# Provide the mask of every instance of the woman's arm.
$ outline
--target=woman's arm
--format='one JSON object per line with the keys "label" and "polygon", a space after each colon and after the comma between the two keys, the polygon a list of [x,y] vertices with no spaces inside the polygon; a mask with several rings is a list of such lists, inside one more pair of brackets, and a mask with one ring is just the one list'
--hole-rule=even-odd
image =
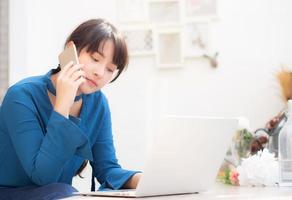
{"label": "woman's arm", "polygon": [[[114,145],[112,132],[110,111],[108,105],[106,98],[103,95],[100,101],[103,107],[102,113],[103,113],[102,119],[96,119],[97,123],[102,125],[97,132],[97,138],[94,145],[92,149],[94,160],[91,164],[93,168],[94,175],[97,179],[101,185],[101,189],[105,188],[118,189],[124,188],[125,184],[129,181],[129,186],[133,187],[137,182],[139,176],[134,176],[138,171],[133,171],[122,169],[118,162],[116,157]],[[131,181],[131,177],[133,178]]]}
{"label": "woman's arm", "polygon": [[28,177],[37,185],[42,185],[57,182],[62,173],[63,167],[67,161],[71,159],[76,152],[78,148],[85,146],[88,141],[81,129],[71,121],[53,110],[46,127],[41,126],[42,121],[41,116],[34,104],[38,103],[34,101],[32,95],[25,86],[21,85],[10,88],[2,104],[2,112],[1,114],[5,116],[4,123],[18,158]]}

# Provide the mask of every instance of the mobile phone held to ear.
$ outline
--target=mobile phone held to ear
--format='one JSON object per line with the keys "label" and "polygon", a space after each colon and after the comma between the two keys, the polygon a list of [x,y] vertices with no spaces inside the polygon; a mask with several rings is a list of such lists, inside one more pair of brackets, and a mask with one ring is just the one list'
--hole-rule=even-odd
{"label": "mobile phone held to ear", "polygon": [[76,48],[74,43],[72,43],[74,42],[70,43],[58,57],[59,58],[59,62],[61,67],[62,68],[71,61],[73,61],[73,64],[79,64],[79,62]]}

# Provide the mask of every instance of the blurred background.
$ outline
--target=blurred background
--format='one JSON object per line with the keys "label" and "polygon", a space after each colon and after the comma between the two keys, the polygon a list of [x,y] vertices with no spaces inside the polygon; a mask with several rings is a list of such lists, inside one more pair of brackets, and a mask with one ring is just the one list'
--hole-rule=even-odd
{"label": "blurred background", "polygon": [[[82,0],[0,0],[0,94],[1,100],[8,87],[24,77],[43,74],[58,65],[57,55],[62,51],[66,37],[83,21],[93,18],[105,18],[125,33],[130,51],[130,62],[127,70],[115,83],[107,85],[104,89],[110,103],[116,149],[120,164],[125,168],[142,170],[147,143],[155,133],[156,123],[159,117],[165,114],[194,115],[232,117],[244,116],[249,120],[251,130],[264,126],[266,122],[278,113],[285,105],[277,79],[275,74],[284,66],[289,69],[292,64],[292,36],[291,14],[292,1],[288,0],[136,0]],[[82,191],[89,191],[91,170],[88,166],[84,173],[85,179],[75,178],[73,185]]]}

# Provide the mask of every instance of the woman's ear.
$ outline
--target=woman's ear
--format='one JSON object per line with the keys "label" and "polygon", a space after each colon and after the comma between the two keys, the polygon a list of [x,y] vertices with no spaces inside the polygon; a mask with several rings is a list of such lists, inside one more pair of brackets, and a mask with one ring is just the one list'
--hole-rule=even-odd
{"label": "woman's ear", "polygon": [[66,44],[66,48],[67,48],[73,45],[74,43],[72,40],[70,41]]}

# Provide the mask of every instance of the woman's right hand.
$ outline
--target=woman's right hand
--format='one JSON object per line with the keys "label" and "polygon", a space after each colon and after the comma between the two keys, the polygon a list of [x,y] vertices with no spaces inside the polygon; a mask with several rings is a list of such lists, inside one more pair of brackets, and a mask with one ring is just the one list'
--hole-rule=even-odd
{"label": "woman's right hand", "polygon": [[79,87],[84,81],[85,83],[85,77],[84,79],[85,74],[83,70],[82,69],[83,65],[79,64],[73,65],[73,62],[69,62],[68,64],[63,67],[59,73],[59,74],[56,81],[56,99],[54,107],[54,110],[67,118],[69,117],[70,110],[72,106]]}

